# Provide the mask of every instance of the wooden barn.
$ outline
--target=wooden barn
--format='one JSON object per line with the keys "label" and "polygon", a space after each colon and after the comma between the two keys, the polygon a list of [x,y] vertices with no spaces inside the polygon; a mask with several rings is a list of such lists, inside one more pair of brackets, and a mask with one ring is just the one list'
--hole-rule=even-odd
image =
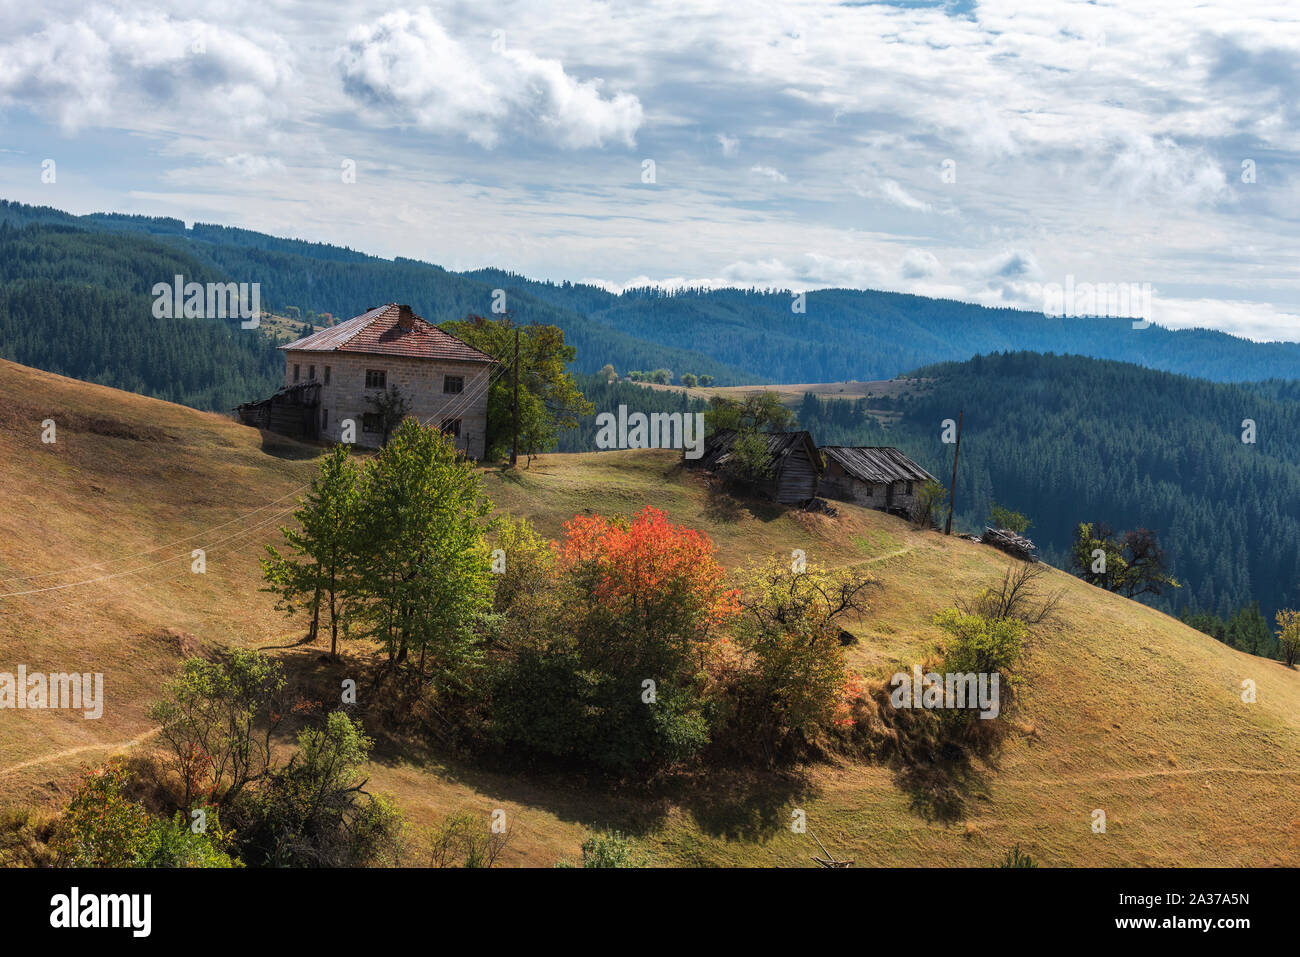
{"label": "wooden barn", "polygon": [[[783,504],[800,505],[817,496],[820,477],[823,469],[822,459],[809,431],[763,433],[767,443],[768,478],[758,481],[747,481],[743,483],[759,494]],[[687,462],[692,466],[725,475],[737,434],[734,430],[718,430],[706,439],[703,455],[699,459]]]}
{"label": "wooden barn", "polygon": [[321,385],[319,381],[307,381],[283,387],[267,399],[241,404],[236,411],[242,423],[284,435],[302,439],[315,439],[319,437],[319,414]]}
{"label": "wooden barn", "polygon": [[826,462],[826,470],[820,486],[821,494],[827,497],[905,515],[911,514],[919,488],[933,477],[899,450],[891,447],[833,447],[822,447],[820,451]]}

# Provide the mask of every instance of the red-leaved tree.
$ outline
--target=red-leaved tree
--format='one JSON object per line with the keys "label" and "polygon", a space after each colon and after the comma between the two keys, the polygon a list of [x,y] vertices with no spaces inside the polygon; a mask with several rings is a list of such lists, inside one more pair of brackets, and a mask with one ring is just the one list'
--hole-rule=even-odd
{"label": "red-leaved tree", "polygon": [[556,545],[560,567],[570,574],[588,599],[585,618],[589,635],[600,635],[598,659],[616,655],[626,664],[633,663],[649,674],[678,674],[683,667],[702,668],[705,655],[720,626],[739,612],[738,591],[725,585],[725,572],[715,558],[716,548],[708,536],[696,530],[670,523],[664,512],[647,506],[630,520],[578,515],[564,526],[564,540]]}

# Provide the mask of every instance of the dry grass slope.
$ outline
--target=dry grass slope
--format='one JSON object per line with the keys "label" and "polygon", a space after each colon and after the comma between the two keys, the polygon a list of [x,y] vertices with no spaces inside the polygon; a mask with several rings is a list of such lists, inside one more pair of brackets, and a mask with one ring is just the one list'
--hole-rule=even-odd
{"label": "dry grass slope", "polygon": [[[1065,591],[1062,623],[1039,634],[1028,654],[1018,727],[995,767],[972,768],[959,814],[945,818],[888,767],[848,763],[796,775],[720,774],[650,792],[608,792],[571,779],[500,774],[405,752],[376,755],[371,786],[395,794],[416,826],[456,809],[506,810],[516,829],[505,863],[547,866],[576,856],[586,830],[613,825],[632,834],[657,863],[808,866],[816,845],[788,828],[793,808],[803,808],[812,829],[833,853],[865,865],[990,865],[1014,842],[1047,865],[1248,865],[1300,864],[1300,673],[1234,651],[1158,613],[1053,571],[1050,584]],[[256,562],[262,543],[275,540],[274,520],[313,471],[311,448],[269,439],[228,419],[0,362],[0,662],[0,668],[103,671],[109,703],[98,723],[52,712],[0,711],[0,801],[52,804],[62,800],[78,767],[126,749],[149,747],[147,706],[181,657],[207,645],[271,645],[301,632],[278,615],[259,586]],[[1000,576],[1007,559],[984,546],[914,531],[895,518],[846,506],[837,518],[786,513],[713,494],[698,476],[677,470],[671,452],[628,452],[544,457],[513,475],[485,472],[489,492],[500,508],[530,517],[550,535],[575,512],[628,513],[649,503],[712,535],[727,566],[803,548],[811,562],[868,566],[883,586],[851,652],[859,669],[880,676],[924,658],[940,638],[932,614]],[[207,546],[207,574],[191,574],[191,548]],[[56,420],[57,443],[40,441],[44,419]],[[1257,703],[1241,701],[1244,679],[1257,682]],[[1106,811],[1107,832],[1092,833],[1093,809]]]}

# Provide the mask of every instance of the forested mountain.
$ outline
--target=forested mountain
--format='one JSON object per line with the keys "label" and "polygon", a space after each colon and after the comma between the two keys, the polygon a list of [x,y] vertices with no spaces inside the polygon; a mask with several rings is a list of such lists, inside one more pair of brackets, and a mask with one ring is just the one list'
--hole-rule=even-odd
{"label": "forested mountain", "polygon": [[[298,309],[348,318],[387,301],[410,303],[417,313],[436,323],[492,311],[494,285],[410,259],[385,260],[338,247],[281,239],[246,230],[199,224],[188,230],[180,220],[104,214],[76,217],[52,209],[0,201],[0,221],[42,252],[26,254],[42,262],[42,275],[57,281],[85,284],[151,301],[150,290],[155,282],[170,282],[177,273],[192,281],[259,282],[262,308],[271,310]],[[609,361],[620,368],[663,368],[712,374],[719,384],[745,381],[749,374],[699,353],[637,338],[514,288],[507,290],[506,306],[518,322],[552,324],[564,329],[567,342],[577,348],[577,369],[593,373]],[[39,314],[26,334],[25,359],[13,352],[9,338],[0,335],[0,356],[73,376],[92,379],[67,359],[68,344],[53,342],[65,333],[65,315],[56,310]],[[226,390],[216,382],[226,374],[213,368],[212,400],[186,391],[184,399],[149,384],[139,391],[208,409],[224,409],[263,394],[282,380],[283,365],[272,349],[266,356],[261,382],[228,403]],[[183,331],[174,342],[169,326],[159,325],[156,331],[168,342],[162,347],[183,354],[194,350]],[[109,374],[94,357],[85,357],[83,365]],[[91,311],[79,323],[99,322],[98,313]],[[134,388],[127,377],[108,384]],[[114,251],[112,261],[101,265],[97,258]],[[82,237],[99,236],[99,242],[87,245]],[[95,332],[90,338],[102,339],[107,333]]]}
{"label": "forested mountain", "polygon": [[579,389],[595,408],[592,414],[580,417],[578,428],[561,431],[557,451],[566,452],[589,452],[597,450],[596,441],[597,432],[596,419],[599,414],[607,412],[617,415],[619,405],[625,405],[629,412],[639,412],[647,415],[658,412],[704,412],[708,406],[703,400],[688,398],[684,392],[677,390],[655,390],[645,386],[624,381],[610,381],[598,374],[578,374],[575,378]]}
{"label": "forested mountain", "polygon": [[[1020,352],[985,356],[923,368],[914,374],[928,381],[894,403],[902,417],[886,429],[867,414],[865,401],[820,400],[807,395],[798,410],[800,425],[811,430],[820,444],[889,444],[902,448],[947,485],[951,481],[952,447],[941,442],[942,421],[964,415],[956,494],[957,526],[979,532],[994,501],[1027,514],[1034,523],[1029,533],[1047,561],[1068,568],[1067,551],[1078,522],[1106,522],[1118,531],[1144,527],[1157,531],[1183,587],[1151,602],[1167,609],[1200,609],[1227,615],[1257,599],[1270,622],[1277,608],[1300,604],[1300,402],[1295,401],[1296,383],[1218,384],[1111,361]],[[1243,442],[1246,419],[1254,421],[1254,442]]]}
{"label": "forested mountain", "polygon": [[273,391],[283,379],[283,361],[268,337],[240,329],[237,321],[153,318],[152,285],[180,273],[201,283],[221,279],[219,273],[176,248],[144,236],[118,236],[62,226],[13,227],[0,222],[0,357],[30,366],[203,409],[227,410],[251,397]]}
{"label": "forested mountain", "polygon": [[[1029,350],[1110,358],[1219,381],[1292,379],[1300,368],[1300,343],[1255,343],[1210,330],[1133,329],[1129,319],[1051,319],[1040,314],[885,292],[838,289],[807,292],[802,313],[793,311],[790,293],[729,289],[670,293],[655,289],[628,290],[619,296],[590,285],[540,282],[492,268],[459,274],[413,259],[386,260],[346,248],[275,237],[248,230],[199,223],[188,229],[181,220],[112,214],[71,215],[58,210],[0,201],[0,222],[36,229],[46,245],[71,244],[64,226],[110,237],[122,251],[147,238],[151,255],[168,247],[184,258],[186,278],[260,283],[262,307],[279,311],[290,307],[347,318],[386,300],[408,302],[434,322],[491,312],[494,289],[506,290],[506,306],[518,321],[557,324],[577,350],[576,371],[591,373],[610,362],[620,373],[658,368],[712,375],[717,385],[887,378],[922,365],[1000,350]],[[146,255],[135,272],[104,272],[66,257],[53,257],[46,276],[57,281],[80,279],[112,290],[145,294],[154,283],[172,278]],[[62,316],[52,315],[28,333],[29,355],[40,356],[39,338],[60,335]],[[54,269],[57,261],[69,268],[66,276]]]}
{"label": "forested mountain", "polygon": [[705,354],[750,373],[748,381],[779,383],[883,379],[934,361],[958,360],[989,352],[1023,350],[1114,359],[1218,381],[1246,381],[1300,376],[1300,343],[1256,343],[1211,330],[1133,329],[1131,319],[1052,318],[1023,310],[987,308],[955,301],[868,290],[831,289],[806,292],[802,312],[794,313],[791,293],[733,289],[668,291],[638,288],[617,296],[591,286],[537,282],[497,270],[482,270],[468,275],[585,313],[591,319],[639,338]]}

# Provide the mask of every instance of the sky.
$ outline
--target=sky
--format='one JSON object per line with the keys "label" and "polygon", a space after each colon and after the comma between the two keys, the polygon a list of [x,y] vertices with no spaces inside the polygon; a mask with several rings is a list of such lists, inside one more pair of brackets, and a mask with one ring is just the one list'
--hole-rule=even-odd
{"label": "sky", "polygon": [[1300,340],[1300,141],[1300,4],[1270,0],[1097,2],[1067,0],[851,2],[461,2],[415,5],[357,2],[0,3],[0,197],[78,212],[115,211],[220,223],[466,269],[494,266],[537,278],[594,282],[614,290],[637,284],[883,289],[1042,310],[1046,287],[1085,283],[1150,284],[1151,320],[1170,327],[1206,326],[1261,340]]}

